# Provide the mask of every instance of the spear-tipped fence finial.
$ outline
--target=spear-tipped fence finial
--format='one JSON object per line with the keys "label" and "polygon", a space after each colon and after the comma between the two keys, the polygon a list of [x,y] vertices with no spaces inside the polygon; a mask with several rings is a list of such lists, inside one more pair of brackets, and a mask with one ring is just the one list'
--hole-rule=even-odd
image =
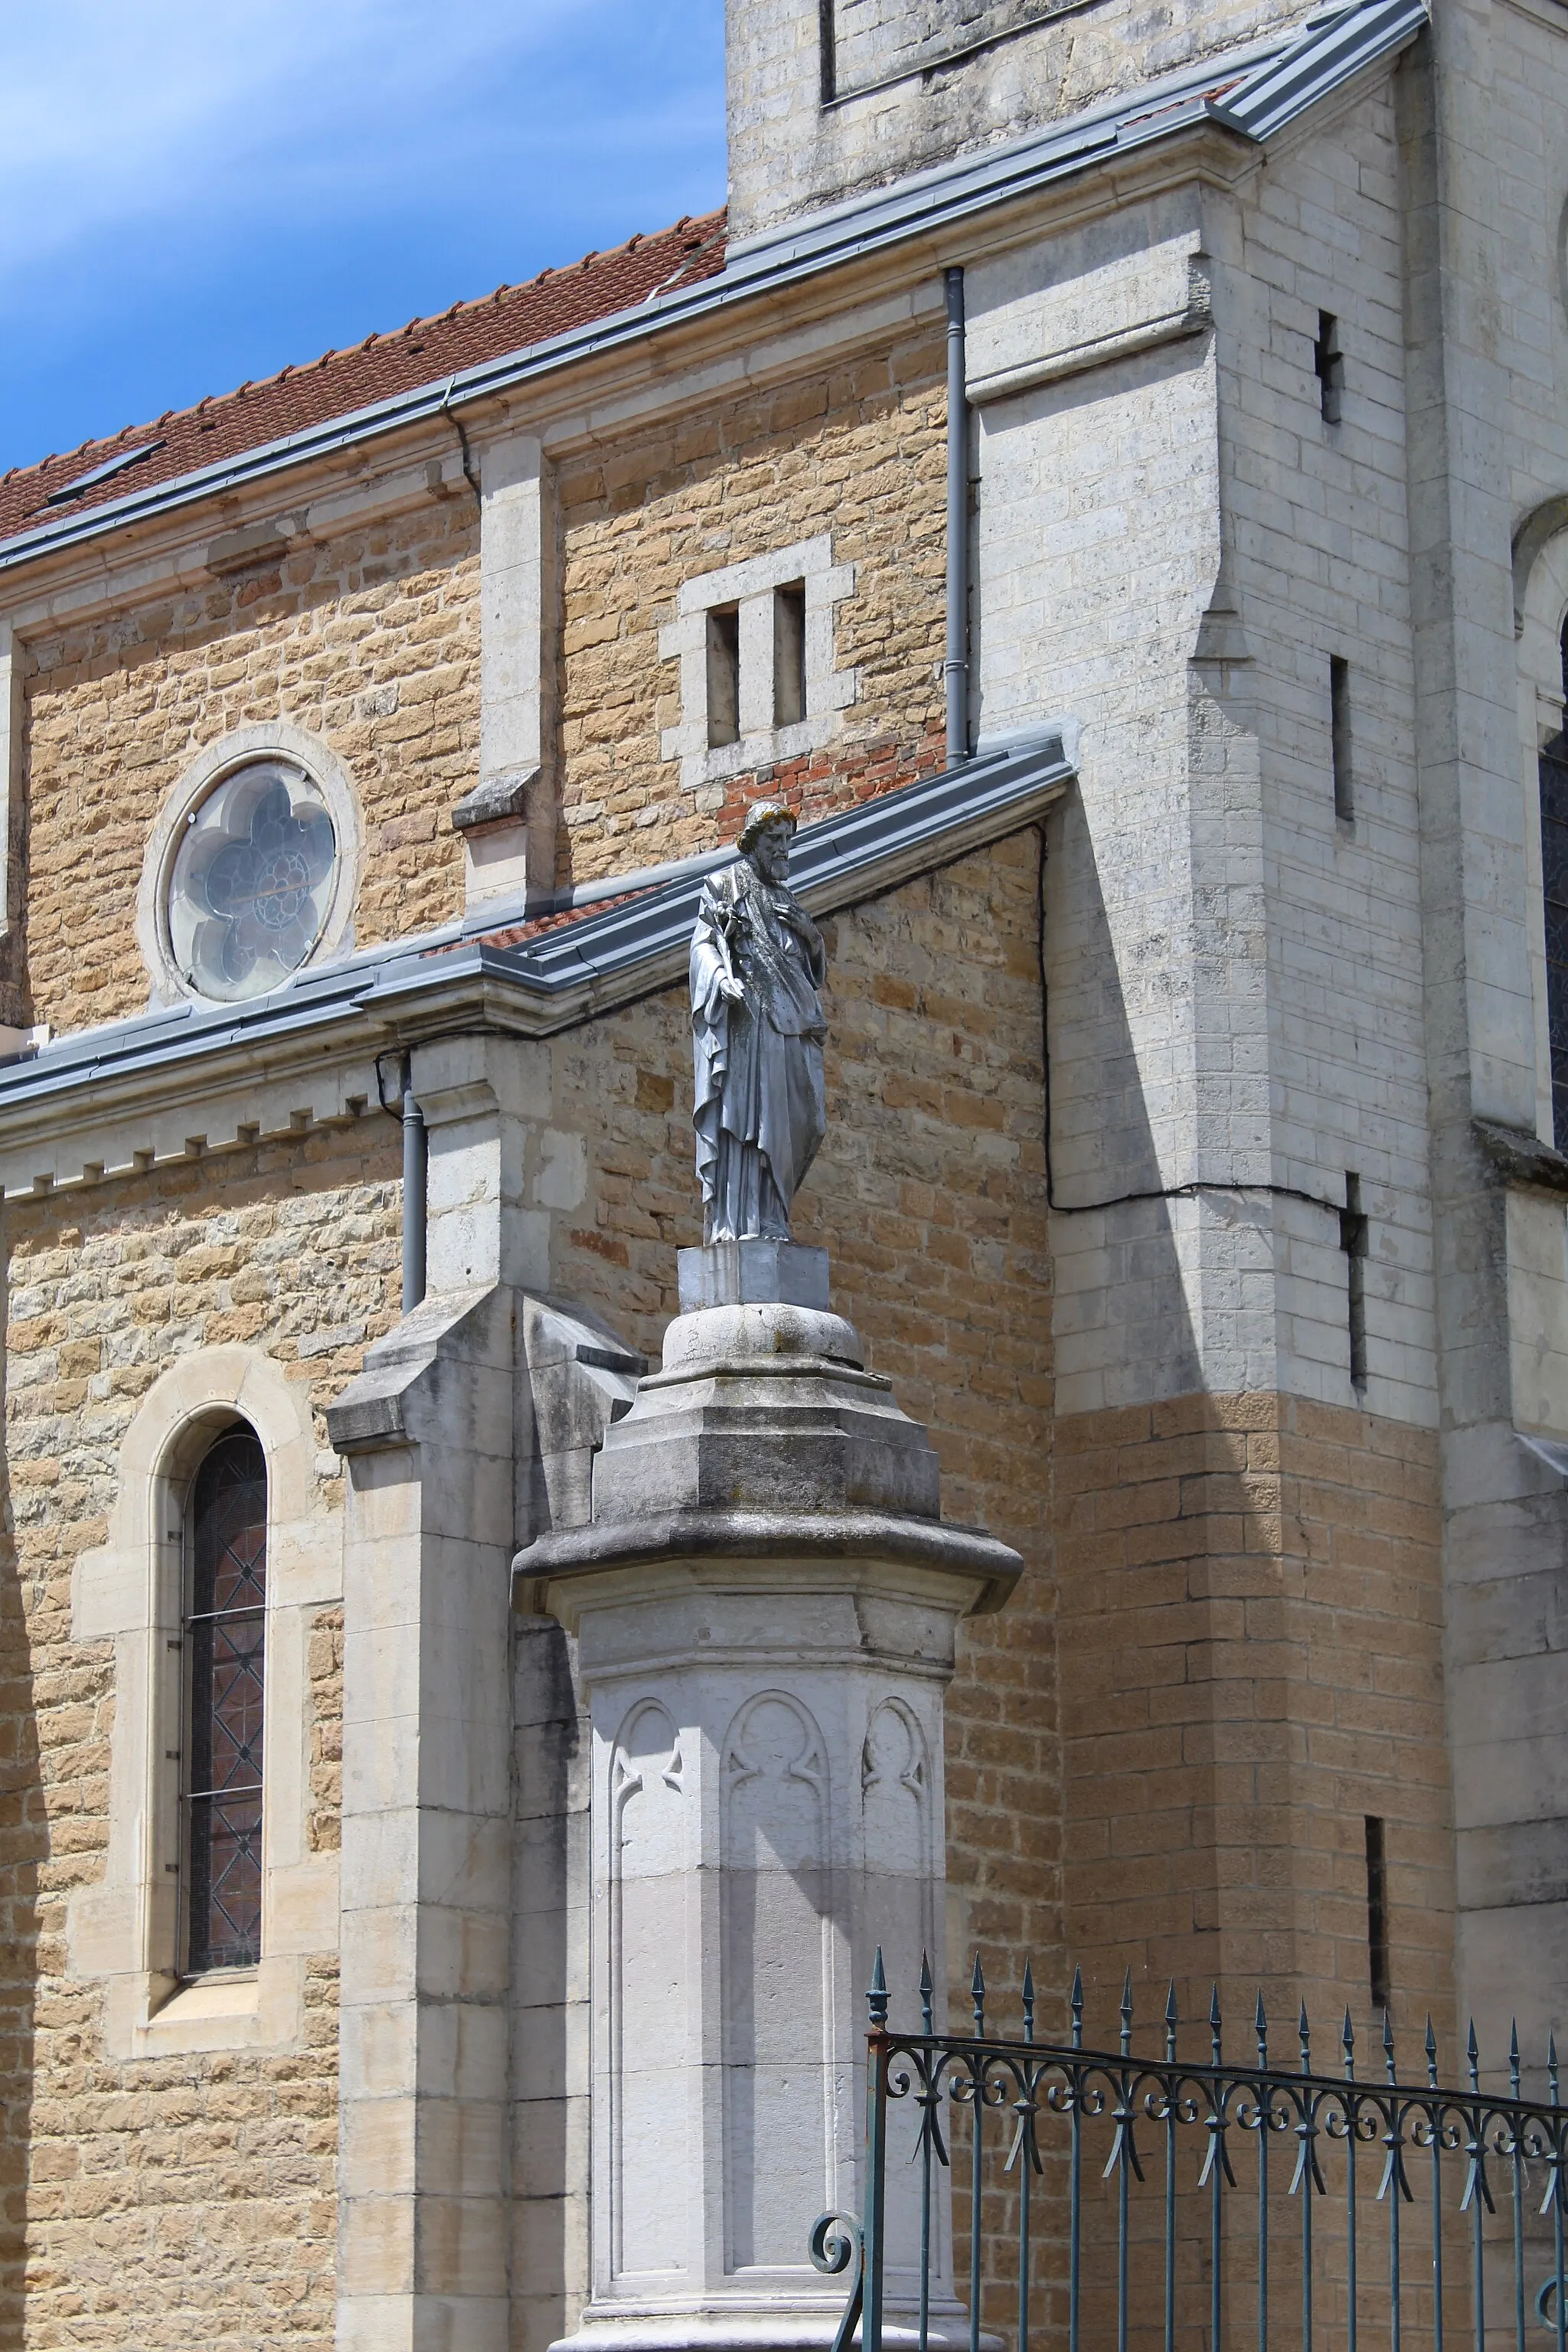
{"label": "spear-tipped fence finial", "polygon": [[1354,2033],[1348,2003],[1345,2009],[1342,2032],[1342,2043],[1343,2051],[1344,2075],[1347,2081],[1354,2082]]}
{"label": "spear-tipped fence finial", "polygon": [[1222,2059],[1221,2042],[1222,2019],[1216,1981],[1211,1981],[1211,2001],[1209,2013],[1213,2062],[1218,2065]]}
{"label": "spear-tipped fence finial", "polygon": [[1168,2063],[1174,2063],[1177,2053],[1177,2030],[1179,2020],[1173,1978],[1169,1981],[1167,2000],[1164,2015],[1166,2037],[1166,2058]]}
{"label": "spear-tipped fence finial", "polygon": [[934,2012],[933,2004],[934,1990],[928,1953],[922,1949],[920,1986],[923,2034],[928,2037],[932,2036]]}
{"label": "spear-tipped fence finial", "polygon": [[1510,2021],[1510,2094],[1513,2098],[1518,2099],[1521,2092],[1521,2061],[1516,2018]]}
{"label": "spear-tipped fence finial", "polygon": [[1258,2062],[1260,2069],[1266,2069],[1268,2064],[1268,2019],[1262,1992],[1259,1987],[1257,1996],[1255,2008],[1254,2029],[1258,2051]]}
{"label": "spear-tipped fence finial", "polygon": [[1428,2012],[1426,2019],[1425,2047],[1426,2058],[1429,2087],[1437,2088],[1437,2045],[1431,2016]]}
{"label": "spear-tipped fence finial", "polygon": [[1383,2042],[1387,2079],[1391,2084],[1397,2081],[1394,2041],[1392,2027],[1390,2010],[1385,2003],[1383,2013]]}
{"label": "spear-tipped fence finial", "polygon": [[889,2002],[885,1975],[882,1948],[879,1945],[876,1950],[871,1983],[868,1994],[870,2021],[873,2030],[884,2030],[887,2024]]}
{"label": "spear-tipped fence finial", "polygon": [[1131,1971],[1129,1967],[1125,1974],[1120,2010],[1120,2051],[1123,2057],[1131,2056],[1131,2045],[1132,2013],[1132,2000],[1131,1986]]}
{"label": "spear-tipped fence finial", "polygon": [[1304,1999],[1300,2000],[1298,2029],[1300,2055],[1300,2070],[1303,2074],[1310,2074],[1310,2024]]}
{"label": "spear-tipped fence finial", "polygon": [[1080,1967],[1076,1967],[1070,1998],[1072,2046],[1075,2050],[1082,2048],[1084,1997]]}
{"label": "spear-tipped fence finial", "polygon": [[1549,2035],[1548,2060],[1548,2077],[1551,2105],[1555,2107],[1559,2103],[1559,2080],[1558,2061],[1554,2030]]}
{"label": "spear-tipped fence finial", "polygon": [[1022,2003],[1024,2017],[1024,2038],[1026,2043],[1033,2043],[1035,2036],[1035,2017],[1036,1997],[1031,1959],[1026,1956],[1022,1988]]}
{"label": "spear-tipped fence finial", "polygon": [[973,2032],[976,2039],[983,2038],[984,2031],[984,2007],[985,1983],[979,1953],[976,1949],[972,1977],[971,1994],[973,2020]]}
{"label": "spear-tipped fence finial", "polygon": [[1473,2015],[1468,2021],[1467,2053],[1470,2087],[1473,2093],[1479,2093],[1479,2047]]}

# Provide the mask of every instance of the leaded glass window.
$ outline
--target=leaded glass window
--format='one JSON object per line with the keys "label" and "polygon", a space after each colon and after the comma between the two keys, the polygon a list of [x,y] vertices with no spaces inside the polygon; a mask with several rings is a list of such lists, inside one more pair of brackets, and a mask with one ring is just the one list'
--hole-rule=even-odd
{"label": "leaded glass window", "polygon": [[291,761],[278,758],[250,763],[227,777],[187,817],[169,879],[167,914],[170,945],[184,979],[204,996],[226,1001],[249,999],[279,986],[311,955],[327,926],[339,853],[331,815],[316,782]]}
{"label": "leaded glass window", "polygon": [[[1548,1024],[1550,1042],[1554,1144],[1559,1151],[1568,1151],[1568,735],[1559,731],[1542,750],[1539,766]],[[1564,631],[1565,693],[1568,689],[1568,630]]]}
{"label": "leaded glass window", "polygon": [[260,1955],[267,1486],[263,1449],[249,1429],[236,1429],[220,1439],[203,1461],[194,1485],[191,1511],[192,1573],[185,1644],[189,1673],[189,1728],[186,1741],[187,1968],[191,1974],[256,1964]]}

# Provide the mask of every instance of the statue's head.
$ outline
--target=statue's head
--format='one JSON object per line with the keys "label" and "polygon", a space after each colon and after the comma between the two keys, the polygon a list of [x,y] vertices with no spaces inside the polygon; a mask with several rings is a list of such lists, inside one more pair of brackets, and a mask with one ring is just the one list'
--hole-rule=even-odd
{"label": "statue's head", "polygon": [[752,804],[739,837],[738,848],[769,881],[782,882],[787,868],[790,845],[796,828],[796,819],[787,806],[780,801],[764,800]]}

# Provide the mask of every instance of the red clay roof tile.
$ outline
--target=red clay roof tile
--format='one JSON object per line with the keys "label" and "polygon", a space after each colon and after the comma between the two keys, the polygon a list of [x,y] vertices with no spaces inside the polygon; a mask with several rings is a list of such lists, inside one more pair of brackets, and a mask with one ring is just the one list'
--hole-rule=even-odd
{"label": "red clay roof tile", "polygon": [[[0,542],[54,516],[68,516],[200,468],[489,360],[500,358],[671,289],[717,275],[725,263],[725,215],[685,217],[662,232],[636,235],[622,246],[447,310],[389,333],[373,332],[355,347],[284,367],[278,374],[154,420],[0,477]],[[64,506],[48,506],[50,494],[153,437],[163,445],[131,470],[115,472]]]}

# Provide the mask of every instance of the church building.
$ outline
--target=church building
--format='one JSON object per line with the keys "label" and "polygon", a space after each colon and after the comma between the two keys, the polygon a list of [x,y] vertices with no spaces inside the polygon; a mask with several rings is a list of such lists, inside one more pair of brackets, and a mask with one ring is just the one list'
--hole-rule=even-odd
{"label": "church building", "polygon": [[[1090,2040],[1112,2040],[1124,1978],[1143,2017],[1250,2019],[1254,1999],[1418,2046],[1428,2015],[1452,2073],[1472,2015],[1488,2067],[1568,2026],[1568,0],[727,0],[729,205],[0,478],[0,1166],[5,1397],[0,1643],[0,2343],[110,2352],[829,2350],[843,2292],[805,2263],[816,2213],[852,2205],[867,1955],[911,1988],[926,1948],[957,2013],[974,1961],[1059,2036],[1079,1968]],[[827,1259],[792,1404],[838,1466],[760,1500],[704,1433],[677,1495],[644,1441],[680,1422],[682,1252],[704,1241],[693,1131],[692,929],[762,800],[795,816],[787,880],[823,940],[826,1137],[793,1204],[794,1243]],[[640,1616],[601,1565],[611,1507],[670,1547],[714,1512],[707,1566],[639,1570]],[[762,1395],[763,1369],[702,1359],[711,1394]]]}

